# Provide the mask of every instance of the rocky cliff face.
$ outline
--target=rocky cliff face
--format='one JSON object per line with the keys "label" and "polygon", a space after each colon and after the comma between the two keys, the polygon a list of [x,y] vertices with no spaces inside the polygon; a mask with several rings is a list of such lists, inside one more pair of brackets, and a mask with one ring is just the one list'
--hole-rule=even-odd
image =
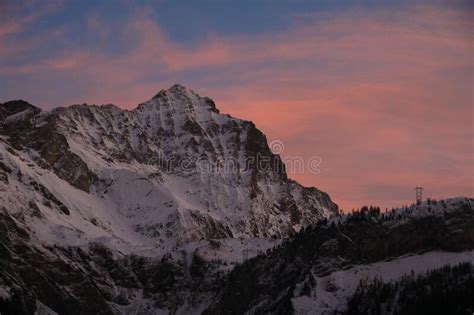
{"label": "rocky cliff face", "polygon": [[[12,101],[0,105],[0,223],[2,227],[0,306],[13,312],[28,313],[35,309],[47,306],[60,313],[120,313],[141,299],[136,294],[145,294],[152,313],[157,309],[176,310],[186,304],[199,305],[202,301],[188,301],[185,292],[192,295],[194,285],[209,282],[214,286],[214,273],[230,268],[250,252],[254,255],[304,227],[336,215],[339,211],[328,195],[314,188],[305,188],[288,178],[281,158],[270,151],[266,138],[252,123],[221,114],[210,98],[200,96],[183,86],[175,85],[132,110],[124,110],[112,105],[75,105],[46,112],[24,101]],[[200,259],[221,261],[211,268],[200,269]],[[109,275],[108,262],[116,265],[119,271]],[[80,307],[82,300],[94,305],[91,309]],[[125,282],[119,277],[127,274]]]}
{"label": "rocky cliff face", "polygon": [[[17,198],[17,211],[31,200],[44,205],[41,189],[31,196],[24,192],[35,186],[51,192],[71,215],[60,219],[65,223],[62,228],[56,227],[50,234],[63,234],[64,239],[77,238],[67,231],[81,231],[84,239],[109,238],[113,242],[127,243],[133,241],[141,245],[156,244],[164,250],[202,239],[246,237],[268,237],[281,238],[297,232],[300,228],[337,214],[337,207],[325,193],[313,188],[306,188],[287,178],[281,158],[270,151],[265,136],[250,122],[220,114],[213,101],[178,84],[167,90],[163,90],[150,100],[129,111],[110,105],[99,106],[77,105],[45,112],[23,101],[9,102],[1,105],[3,163],[13,170],[10,176],[22,172],[24,181],[12,177],[25,188],[4,194]],[[40,213],[48,210],[40,206]]]}
{"label": "rocky cliff face", "polygon": [[[38,311],[71,314],[202,314],[286,314],[294,312],[311,315],[316,311],[323,314],[343,313],[346,301],[356,289],[360,281],[388,275],[388,280],[415,272],[426,271],[445,265],[474,260],[474,218],[473,199],[458,199],[445,201],[446,207],[428,209],[426,204],[414,208],[397,210],[388,215],[336,219],[302,231],[275,248],[261,251],[258,256],[238,265],[231,272],[224,260],[228,258],[222,251],[209,255],[205,246],[188,253],[183,250],[159,257],[146,257],[135,254],[125,254],[99,243],[90,243],[86,246],[50,246],[38,243],[37,237],[27,223],[27,216],[21,214],[11,215],[1,208],[0,221],[0,292],[0,309],[3,314],[30,314]],[[217,249],[226,245],[214,239],[208,246]]]}
{"label": "rocky cliff face", "polygon": [[110,105],[97,106],[77,105],[45,112],[21,100],[0,104],[0,313],[5,314],[177,314],[226,313],[239,314],[247,312],[285,313],[329,305],[334,296],[344,299],[343,286],[328,278],[339,272],[359,271],[360,266],[406,255],[435,250],[458,251],[474,249],[473,204],[472,199],[458,199],[397,210],[388,215],[363,214],[351,217],[339,217],[337,207],[325,193],[313,188],[305,188],[288,178],[281,158],[270,151],[265,136],[250,122],[220,114],[213,101],[177,84],[130,111]]}

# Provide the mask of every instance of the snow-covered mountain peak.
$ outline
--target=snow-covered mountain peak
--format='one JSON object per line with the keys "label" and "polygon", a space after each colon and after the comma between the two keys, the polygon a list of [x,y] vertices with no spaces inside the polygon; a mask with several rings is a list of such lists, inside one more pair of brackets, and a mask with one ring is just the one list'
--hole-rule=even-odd
{"label": "snow-covered mountain peak", "polygon": [[[344,303],[362,277],[386,273],[399,264],[397,260],[382,262],[386,269],[363,264],[436,249],[453,250],[473,249],[474,240],[473,200],[460,198],[436,202],[432,200],[383,215],[371,210],[331,220],[325,220],[338,215],[338,209],[327,194],[314,188],[306,188],[287,177],[282,160],[270,150],[265,136],[253,123],[220,114],[211,100],[181,86],[174,86],[132,110],[125,110],[113,105],[76,105],[45,112],[22,100],[0,104],[0,298],[0,312],[20,314],[131,314],[187,314],[246,313],[291,312],[292,307],[310,314]],[[416,264],[425,265],[425,259]]]}
{"label": "snow-covered mountain peak", "polygon": [[187,88],[184,85],[176,84],[166,90],[162,90],[155,95],[151,100],[139,105],[139,108],[154,106],[165,107],[169,107],[176,111],[185,110],[188,112],[192,112],[197,110],[202,111],[209,111],[219,113],[213,100],[208,97],[203,97],[192,90]]}
{"label": "snow-covered mountain peak", "polygon": [[195,92],[182,85],[178,83],[175,84],[169,88],[169,91],[180,94],[181,93],[189,93],[196,94]]}
{"label": "snow-covered mountain peak", "polygon": [[203,97],[192,90],[180,84],[175,84],[168,89],[161,90],[150,100],[140,105],[139,107],[148,106],[159,106],[170,107],[176,110],[182,109],[191,112],[195,110],[201,110],[219,113],[213,100],[208,97]]}
{"label": "snow-covered mountain peak", "polygon": [[[98,239],[134,246],[153,246],[165,249],[202,239],[249,237],[283,237],[293,234],[301,228],[337,214],[337,207],[325,193],[313,188],[306,188],[288,179],[281,158],[270,151],[265,135],[252,123],[219,113],[210,97],[202,97],[183,86],[175,85],[132,110],[124,110],[113,105],[75,105],[43,112],[29,104],[20,103],[18,110],[11,110],[12,104],[0,104],[2,142],[0,148],[6,166],[13,171],[7,180],[17,183],[19,189],[5,186],[5,199],[18,201],[12,211],[28,211],[29,201],[38,199],[38,204],[46,203],[46,208],[40,207],[51,218],[59,217],[58,224],[39,224],[42,235],[48,234],[47,239],[54,240],[58,233],[75,244]],[[30,195],[29,187],[39,187],[39,192]],[[82,238],[77,240],[76,231],[81,231]],[[16,177],[17,172],[21,173],[21,179]],[[54,202],[42,202],[48,198]]]}

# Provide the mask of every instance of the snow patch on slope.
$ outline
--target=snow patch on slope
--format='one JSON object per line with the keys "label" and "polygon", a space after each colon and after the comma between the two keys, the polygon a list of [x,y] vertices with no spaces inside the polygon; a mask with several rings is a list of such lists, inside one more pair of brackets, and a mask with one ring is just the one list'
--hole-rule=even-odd
{"label": "snow patch on slope", "polygon": [[417,255],[400,257],[391,261],[386,261],[363,265],[359,265],[349,269],[334,272],[324,277],[315,277],[316,281],[316,286],[309,296],[300,296],[292,299],[292,304],[296,314],[333,314],[334,311],[344,311],[346,308],[346,301],[356,290],[361,280],[370,280],[375,278],[379,278],[385,282],[394,281],[399,279],[403,276],[412,272],[416,274],[424,273],[430,270],[439,268],[446,265],[455,265],[464,262],[474,262],[474,251],[467,251],[458,253],[448,252],[435,251]]}

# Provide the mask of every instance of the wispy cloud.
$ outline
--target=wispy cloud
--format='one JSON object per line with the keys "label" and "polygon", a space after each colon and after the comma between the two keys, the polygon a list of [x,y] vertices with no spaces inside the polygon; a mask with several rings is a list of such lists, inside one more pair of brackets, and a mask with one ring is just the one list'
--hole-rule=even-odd
{"label": "wispy cloud", "polygon": [[24,30],[29,25],[35,22],[39,19],[61,8],[63,3],[60,1],[30,1],[26,2],[8,1],[9,0],[0,2],[0,39],[4,37],[18,33]]}
{"label": "wispy cloud", "polygon": [[[322,156],[323,173],[319,175],[292,174],[307,185],[315,185],[329,191],[346,209],[364,203],[382,201],[385,207],[408,201],[399,191],[419,184],[427,186],[427,192],[440,197],[456,194],[472,195],[473,145],[473,81],[472,12],[443,5],[419,5],[395,10],[376,8],[369,10],[355,9],[338,12],[306,14],[303,18],[297,16],[286,30],[273,33],[224,36],[206,34],[192,42],[180,42],[172,39],[162,30],[152,9],[145,7],[132,10],[125,20],[114,23],[97,11],[87,15],[84,22],[95,45],[71,41],[69,31],[53,32],[35,47],[31,38],[19,37],[8,42],[17,49],[43,49],[45,43],[63,41],[69,43],[47,54],[34,54],[18,63],[0,62],[0,78],[10,77],[7,92],[18,97],[30,96],[32,101],[47,106],[84,102],[115,103],[124,107],[132,107],[155,94],[157,90],[178,81],[188,84],[197,91],[215,97],[220,108],[237,116],[253,120],[272,138],[285,141],[287,155]],[[112,39],[118,43],[116,49],[111,49],[107,44]],[[392,186],[393,199],[386,197]]]}

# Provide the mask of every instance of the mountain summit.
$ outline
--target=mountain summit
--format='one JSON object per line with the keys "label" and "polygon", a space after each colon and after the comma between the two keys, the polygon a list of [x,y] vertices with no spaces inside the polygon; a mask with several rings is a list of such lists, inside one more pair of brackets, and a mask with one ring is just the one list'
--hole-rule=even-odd
{"label": "mountain summit", "polygon": [[82,245],[97,241],[132,252],[138,246],[154,251],[165,252],[172,248],[203,239],[272,237],[280,238],[293,234],[301,228],[337,214],[337,207],[326,194],[314,188],[305,188],[288,178],[280,157],[272,153],[263,134],[253,123],[220,114],[212,100],[198,95],[186,87],[176,84],[132,110],[124,110],[112,105],[76,105],[45,112],[23,101],[11,102],[0,105],[2,121],[2,166],[10,171],[4,174],[7,182],[0,197],[9,204],[8,214],[23,213],[32,223],[27,227],[36,231],[38,239],[52,244],[71,245]]}
{"label": "mountain summit", "polygon": [[[213,101],[177,84],[131,110],[123,110],[113,105],[75,105],[46,112],[22,100],[0,104],[0,314],[335,314],[365,314],[367,309],[377,309],[380,298],[369,288],[380,288],[380,281],[390,281],[390,295],[382,297],[395,312],[398,306],[422,305],[423,295],[413,302],[398,302],[397,298],[412,296],[401,292],[428,281],[434,290],[433,299],[459,309],[471,309],[472,268],[469,264],[453,268],[457,276],[453,278],[450,269],[442,269],[434,274],[423,275],[427,270],[474,260],[474,199],[464,198],[426,202],[384,213],[375,207],[365,207],[348,215],[339,215],[338,208],[327,194],[315,188],[306,188],[288,178],[281,158],[270,151],[265,135],[250,122],[220,114]],[[455,278],[457,282],[449,290],[466,289],[463,295],[446,291],[445,284]],[[405,275],[411,271],[410,281]]]}

